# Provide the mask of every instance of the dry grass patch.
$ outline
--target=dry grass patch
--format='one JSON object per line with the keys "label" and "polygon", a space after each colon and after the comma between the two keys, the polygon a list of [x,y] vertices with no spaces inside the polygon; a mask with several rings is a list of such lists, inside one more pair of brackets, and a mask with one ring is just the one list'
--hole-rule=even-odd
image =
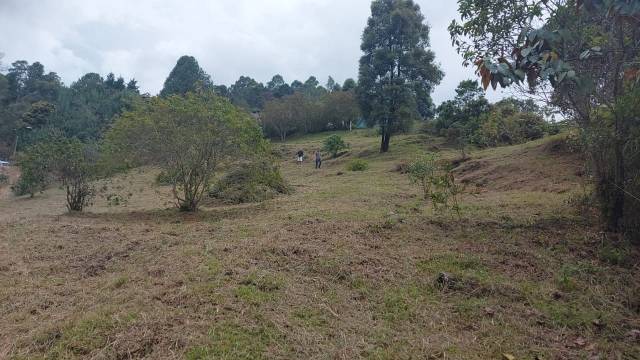
{"label": "dry grass patch", "polygon": [[[298,168],[292,155],[302,146],[308,152],[324,140],[325,135],[296,139],[282,146],[283,174],[297,191],[259,204],[210,207],[197,214],[180,214],[157,195],[167,189],[153,185],[154,172],[146,170],[113,180],[120,191],[133,194],[127,204],[115,206],[98,201],[88,214],[67,216],[57,188],[33,199],[0,199],[0,357],[12,359],[65,358],[125,359],[130,358],[167,359],[303,358],[380,359],[476,359],[499,358],[506,352],[521,358],[640,358],[640,345],[632,334],[640,325],[638,248],[603,238],[591,219],[580,217],[566,202],[579,183],[565,153],[546,153],[544,141],[512,147],[472,152],[473,160],[485,166],[469,172],[476,180],[489,179],[480,192],[462,196],[462,218],[435,212],[421,200],[405,174],[391,171],[396,165],[435,149],[447,160],[458,155],[439,141],[411,134],[394,137],[390,154],[377,154],[378,139],[358,132],[342,134],[351,145],[350,153],[338,159],[326,161],[317,172],[309,162]],[[366,172],[338,174],[354,158],[365,158],[371,166]],[[443,271],[460,280],[454,286],[441,287],[435,281]]]}

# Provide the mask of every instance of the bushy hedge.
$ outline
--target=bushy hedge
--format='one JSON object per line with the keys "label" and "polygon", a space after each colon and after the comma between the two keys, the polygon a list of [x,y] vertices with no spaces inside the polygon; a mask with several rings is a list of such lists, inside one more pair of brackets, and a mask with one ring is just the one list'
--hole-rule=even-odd
{"label": "bushy hedge", "polygon": [[279,167],[272,162],[265,160],[238,167],[229,172],[212,187],[209,192],[209,197],[231,204],[258,202],[264,201],[273,198],[279,194],[286,194],[291,192],[292,190],[282,176]]}

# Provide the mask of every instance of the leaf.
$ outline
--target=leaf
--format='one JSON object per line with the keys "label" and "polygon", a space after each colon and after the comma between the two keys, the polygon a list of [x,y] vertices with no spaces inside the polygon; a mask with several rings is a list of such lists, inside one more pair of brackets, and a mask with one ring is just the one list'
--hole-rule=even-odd
{"label": "leaf", "polygon": [[491,81],[491,74],[489,70],[486,67],[482,66],[481,67],[480,72],[482,79],[482,84],[484,88],[486,91]]}
{"label": "leaf", "polygon": [[503,360],[516,360],[516,357],[510,354],[506,353],[504,353],[503,356]]}

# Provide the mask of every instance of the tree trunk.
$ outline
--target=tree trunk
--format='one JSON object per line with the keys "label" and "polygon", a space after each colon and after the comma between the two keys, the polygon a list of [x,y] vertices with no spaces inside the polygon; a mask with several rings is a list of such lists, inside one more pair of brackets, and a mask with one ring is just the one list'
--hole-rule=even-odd
{"label": "tree trunk", "polygon": [[622,220],[624,216],[625,200],[625,169],[623,148],[621,134],[617,133],[616,135],[614,157],[614,182],[612,192],[611,206],[607,221],[608,230],[616,232],[621,231]]}
{"label": "tree trunk", "polygon": [[392,136],[385,130],[382,131],[382,136],[380,152],[383,153],[385,153],[389,151],[390,137]]}
{"label": "tree trunk", "polygon": [[[626,133],[624,126],[623,114],[618,112],[622,109],[617,109],[613,111],[615,116],[614,123],[615,128],[614,137],[614,168],[612,189],[610,203],[610,208],[607,221],[608,230],[617,232],[622,230],[625,204],[625,178],[624,141]],[[625,51],[616,53],[614,57],[615,65],[615,77],[613,93],[614,102],[624,95],[624,87],[623,80],[620,75],[623,68],[625,55]],[[614,32],[619,50],[625,50],[623,23],[618,19],[615,24],[615,28]]]}

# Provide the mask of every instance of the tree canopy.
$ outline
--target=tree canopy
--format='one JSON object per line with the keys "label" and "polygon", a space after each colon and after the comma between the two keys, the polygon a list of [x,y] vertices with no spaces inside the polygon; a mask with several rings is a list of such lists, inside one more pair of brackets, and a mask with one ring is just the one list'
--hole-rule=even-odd
{"label": "tree canopy", "polygon": [[160,96],[180,95],[184,95],[190,92],[195,92],[203,90],[210,90],[213,86],[210,76],[200,67],[197,61],[194,57],[185,55],[180,58],[170,73],[164,84],[162,91],[160,92]]}

